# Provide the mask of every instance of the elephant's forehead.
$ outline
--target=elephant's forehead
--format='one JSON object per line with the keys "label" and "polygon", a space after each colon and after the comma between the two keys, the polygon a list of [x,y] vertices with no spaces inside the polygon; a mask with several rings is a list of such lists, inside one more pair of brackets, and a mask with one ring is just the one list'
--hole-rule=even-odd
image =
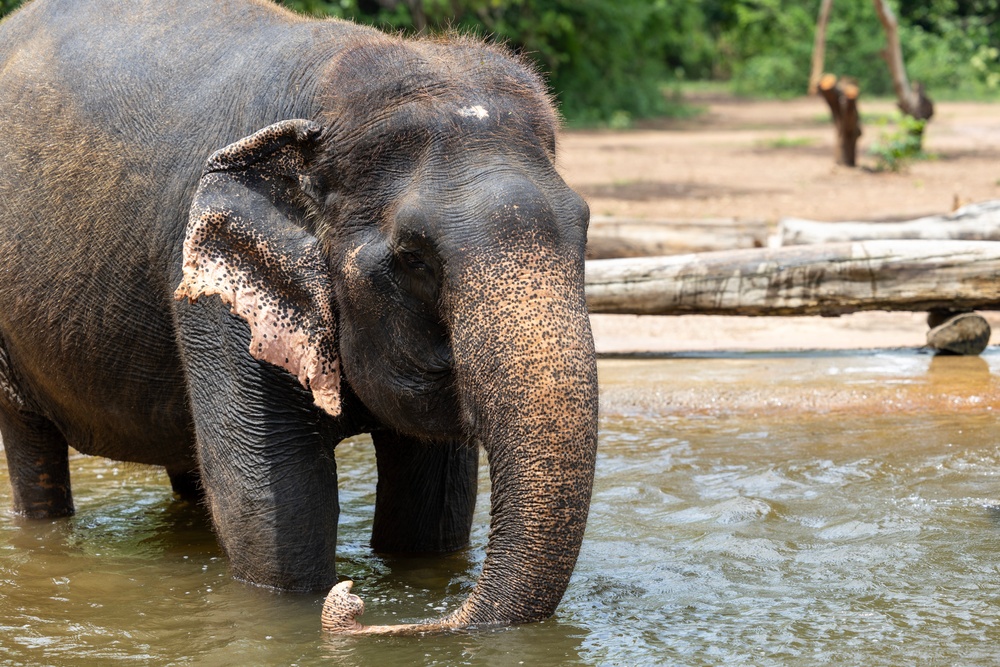
{"label": "elephant's forehead", "polygon": [[458,109],[457,114],[459,117],[474,118],[481,120],[488,118],[490,115],[488,110],[481,104],[476,104],[469,106],[464,106]]}
{"label": "elephant's forehead", "polygon": [[360,110],[343,112],[335,124],[338,144],[360,150],[364,154],[381,153],[394,147],[406,147],[412,149],[434,145],[451,145],[457,142],[464,148],[470,142],[487,141],[499,151],[526,144],[548,145],[555,135],[555,128],[535,106],[528,101],[507,95],[475,94],[401,101],[397,100],[374,112]]}

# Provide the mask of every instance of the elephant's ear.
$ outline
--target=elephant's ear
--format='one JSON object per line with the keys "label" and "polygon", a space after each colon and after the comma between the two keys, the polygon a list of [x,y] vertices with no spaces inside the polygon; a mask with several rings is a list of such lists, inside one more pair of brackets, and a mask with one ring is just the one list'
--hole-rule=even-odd
{"label": "elephant's ear", "polygon": [[312,393],[316,404],[331,415],[340,414],[340,367],[337,349],[334,295],[329,270],[316,238],[300,227],[303,214],[300,180],[318,141],[320,126],[305,120],[288,120],[271,125],[214,153],[208,160],[193,200],[183,248],[183,276],[174,298],[195,301],[201,296],[218,295],[234,314],[244,319],[251,329],[250,355],[288,370]]}

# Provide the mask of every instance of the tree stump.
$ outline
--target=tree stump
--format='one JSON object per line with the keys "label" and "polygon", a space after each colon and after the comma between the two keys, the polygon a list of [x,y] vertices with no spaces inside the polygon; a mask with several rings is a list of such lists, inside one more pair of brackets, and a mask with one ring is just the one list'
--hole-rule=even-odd
{"label": "tree stump", "polygon": [[857,99],[860,93],[858,86],[852,81],[845,79],[838,80],[834,74],[826,74],[820,79],[819,93],[830,107],[838,137],[835,147],[835,158],[837,163],[851,167],[856,166],[856,152],[857,142],[862,133],[857,105]]}
{"label": "tree stump", "polygon": [[933,309],[928,314],[928,324],[931,328],[927,334],[927,345],[940,352],[960,355],[973,356],[981,354],[988,345],[991,333],[990,325],[982,316],[974,312],[955,312],[943,309]]}

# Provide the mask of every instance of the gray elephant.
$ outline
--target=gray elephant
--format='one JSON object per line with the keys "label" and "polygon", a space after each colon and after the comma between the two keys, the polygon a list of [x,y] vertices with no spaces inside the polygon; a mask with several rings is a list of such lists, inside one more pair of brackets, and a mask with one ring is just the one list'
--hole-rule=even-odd
{"label": "gray elephant", "polygon": [[[582,287],[588,208],[554,171],[556,118],[540,78],[503,49],[466,38],[407,40],[341,21],[307,19],[260,0],[35,0],[0,23],[0,423],[16,511],[28,517],[59,517],[73,513],[67,450],[164,467],[179,494],[203,497],[236,579],[293,592],[332,586],[339,509],[333,448],[343,437],[371,432],[379,475],[371,546],[381,552],[447,552],[467,545],[475,500],[478,446],[487,452],[492,486],[490,534],[482,573],[470,597],[448,617],[410,627],[416,630],[527,622],[550,616],[564,592],[581,546],[594,474],[597,414],[596,363]],[[335,618],[327,627],[348,631],[361,627]]]}

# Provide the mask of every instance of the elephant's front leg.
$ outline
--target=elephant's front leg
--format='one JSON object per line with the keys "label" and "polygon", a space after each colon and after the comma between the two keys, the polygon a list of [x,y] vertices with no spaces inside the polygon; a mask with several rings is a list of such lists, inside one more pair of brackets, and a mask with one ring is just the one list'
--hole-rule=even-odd
{"label": "elephant's front leg", "polygon": [[294,378],[282,370],[252,358],[248,352],[249,333],[246,326],[212,304],[185,305],[181,323],[203,487],[220,541],[230,560],[233,576],[250,583],[285,590],[308,591],[325,589],[335,582],[335,555],[339,509],[333,443],[325,431],[326,419]]}
{"label": "elephant's front leg", "polygon": [[378,475],[375,516],[371,543],[374,550],[383,553],[445,553],[468,546],[477,493],[478,451],[476,445],[460,442],[426,442],[389,432],[377,432],[372,434],[376,452]]}

